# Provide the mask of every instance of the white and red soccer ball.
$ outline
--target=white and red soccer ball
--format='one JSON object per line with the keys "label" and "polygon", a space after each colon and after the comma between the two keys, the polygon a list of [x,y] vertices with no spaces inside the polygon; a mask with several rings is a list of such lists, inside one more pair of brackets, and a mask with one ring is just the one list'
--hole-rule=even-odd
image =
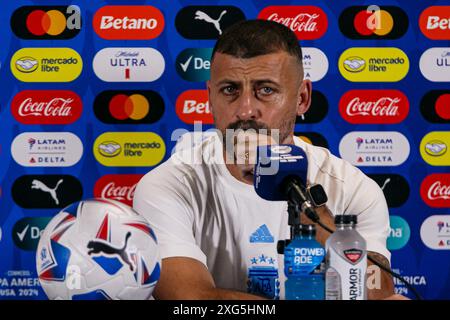
{"label": "white and red soccer ball", "polygon": [[41,236],[36,255],[37,272],[42,287],[49,299],[77,299],[88,300],[111,299],[150,299],[151,295],[160,275],[160,260],[156,237],[146,220],[128,206],[117,201],[106,199],[91,199],[75,203],[61,210],[49,223]]}

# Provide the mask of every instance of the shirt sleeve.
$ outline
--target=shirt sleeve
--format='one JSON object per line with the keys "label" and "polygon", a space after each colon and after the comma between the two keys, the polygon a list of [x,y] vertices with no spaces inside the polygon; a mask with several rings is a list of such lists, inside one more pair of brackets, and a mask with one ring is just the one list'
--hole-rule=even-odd
{"label": "shirt sleeve", "polygon": [[141,179],[136,188],[133,200],[133,208],[140,214],[146,218],[156,235],[161,259],[172,257],[187,257],[195,259],[206,265],[206,257],[196,242],[193,231],[194,221],[194,217],[192,207],[191,196],[188,188],[181,178],[176,177],[167,170],[173,168],[162,165],[147,174]]}
{"label": "shirt sleeve", "polygon": [[368,251],[376,252],[387,258],[390,264],[391,254],[387,248],[387,240],[390,230],[389,213],[387,204],[383,192],[377,183],[362,173],[359,169],[355,168],[357,171],[354,179],[349,179],[351,183],[347,183],[346,191],[349,192],[346,196],[348,200],[347,204],[344,210],[344,214],[353,214],[358,216],[357,230],[366,241]]}

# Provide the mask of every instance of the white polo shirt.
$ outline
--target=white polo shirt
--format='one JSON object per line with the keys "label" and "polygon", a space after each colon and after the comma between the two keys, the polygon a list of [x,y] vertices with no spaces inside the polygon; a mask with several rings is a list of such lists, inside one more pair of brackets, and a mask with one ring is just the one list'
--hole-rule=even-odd
{"label": "white polo shirt", "polygon": [[[280,201],[272,202],[264,200],[257,195],[252,186],[236,180],[230,173],[223,162],[222,145],[216,134],[209,136],[196,146],[173,154],[170,159],[145,175],[139,182],[135,191],[133,208],[146,218],[156,234],[162,259],[170,257],[188,257],[198,260],[206,266],[212,275],[217,287],[254,293],[276,299],[284,299],[284,286],[283,255],[278,255],[276,247],[278,239],[285,239],[289,237],[287,202]],[[367,249],[381,254],[390,260],[390,253],[387,249],[386,242],[389,232],[389,215],[386,201],[380,187],[357,168],[347,162],[332,155],[327,149],[310,145],[294,136],[295,144],[305,150],[308,160],[308,183],[317,183],[323,186],[328,196],[327,206],[333,214],[352,214],[359,215],[357,229],[367,242]]]}

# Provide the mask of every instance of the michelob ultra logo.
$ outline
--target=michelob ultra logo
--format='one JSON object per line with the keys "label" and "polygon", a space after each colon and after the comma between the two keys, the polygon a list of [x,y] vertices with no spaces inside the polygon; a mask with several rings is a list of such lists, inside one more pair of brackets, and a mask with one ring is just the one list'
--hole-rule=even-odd
{"label": "michelob ultra logo", "polygon": [[355,131],[347,134],[343,137],[339,145],[340,154],[342,158],[357,166],[396,166],[400,165],[406,161],[410,152],[410,146],[407,138],[399,132],[388,131],[384,132],[370,131],[359,132]]}
{"label": "michelob ultra logo", "polygon": [[105,166],[134,167],[138,167],[153,166],[161,162],[164,157],[166,149],[163,139],[155,133],[149,132],[106,132],[98,137],[94,143],[93,152],[95,157],[98,162]]}
{"label": "michelob ultra logo", "polygon": [[11,72],[19,80],[25,82],[70,82],[76,79],[82,73],[83,64],[81,56],[75,51],[69,48],[24,48],[17,51],[13,56],[10,63]]}
{"label": "michelob ultra logo", "polygon": [[419,65],[421,72],[426,79],[433,82],[450,82],[450,47],[435,47],[427,50],[423,53],[420,59]]}
{"label": "michelob ultra logo", "polygon": [[422,140],[420,146],[420,151],[421,155],[425,162],[431,165],[436,166],[450,166],[450,151],[447,150],[450,145],[450,132],[439,131],[435,131],[427,134]]}
{"label": "michelob ultra logo", "polygon": [[399,81],[405,77],[409,69],[409,60],[406,54],[398,48],[390,47],[374,48],[362,47],[360,48],[349,48],[343,52],[339,59],[339,70],[343,77],[349,81],[356,82],[395,82]]}

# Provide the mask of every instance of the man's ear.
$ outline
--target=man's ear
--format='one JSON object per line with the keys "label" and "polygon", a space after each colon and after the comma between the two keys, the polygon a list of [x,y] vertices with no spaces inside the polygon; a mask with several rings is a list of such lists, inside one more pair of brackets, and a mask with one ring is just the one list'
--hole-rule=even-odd
{"label": "man's ear", "polygon": [[301,116],[301,115],[306,113],[308,110],[311,104],[312,84],[310,80],[306,79],[307,80],[303,80],[301,85],[299,89],[300,91],[298,96],[297,107],[297,116]]}

